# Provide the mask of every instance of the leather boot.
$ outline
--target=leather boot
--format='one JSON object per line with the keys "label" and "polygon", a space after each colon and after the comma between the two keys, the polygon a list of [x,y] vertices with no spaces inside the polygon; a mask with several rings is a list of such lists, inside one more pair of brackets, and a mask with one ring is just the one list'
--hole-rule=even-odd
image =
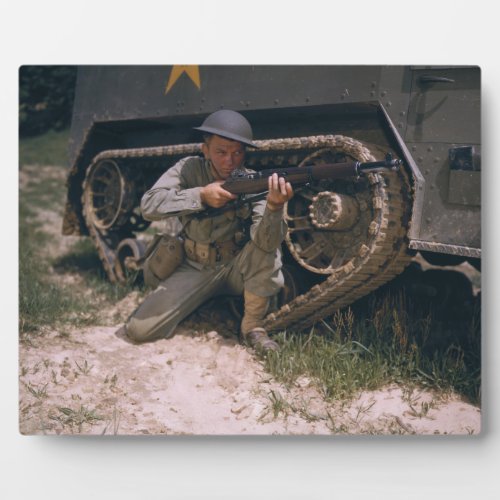
{"label": "leather boot", "polygon": [[244,292],[244,314],[241,325],[241,332],[244,342],[249,346],[257,350],[263,351],[267,351],[271,350],[275,351],[279,350],[278,344],[269,338],[268,334],[263,327],[263,320],[268,311],[270,300],[268,297],[260,297],[246,290]]}

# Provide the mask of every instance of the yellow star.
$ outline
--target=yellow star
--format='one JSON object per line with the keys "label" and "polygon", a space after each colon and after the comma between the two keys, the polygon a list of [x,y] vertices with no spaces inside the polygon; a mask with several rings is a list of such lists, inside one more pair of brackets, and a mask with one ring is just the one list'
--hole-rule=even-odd
{"label": "yellow star", "polygon": [[186,73],[196,86],[200,89],[201,87],[199,70],[199,66],[195,65],[174,65],[170,74],[168,82],[165,90],[165,94],[167,94],[182,74]]}

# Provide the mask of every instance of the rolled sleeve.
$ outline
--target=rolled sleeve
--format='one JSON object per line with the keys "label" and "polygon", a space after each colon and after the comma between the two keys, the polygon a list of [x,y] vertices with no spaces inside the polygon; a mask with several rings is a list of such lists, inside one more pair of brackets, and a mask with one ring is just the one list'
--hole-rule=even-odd
{"label": "rolled sleeve", "polygon": [[269,210],[265,201],[254,206],[253,224],[251,228],[251,237],[256,246],[268,253],[273,252],[281,246],[287,232],[288,228],[283,216],[283,209],[276,211]]}
{"label": "rolled sleeve", "polygon": [[[143,217],[147,220],[153,221],[162,219],[173,216],[181,216],[187,214],[198,212],[206,208],[201,199],[201,180],[194,182],[189,178],[197,169],[201,172],[201,159],[197,157],[189,157],[180,161],[161,176],[154,186],[144,194],[141,200],[141,210]],[[199,187],[189,187],[197,184]]]}
{"label": "rolled sleeve", "polygon": [[163,188],[154,188],[145,193],[141,201],[141,209],[144,219],[153,221],[172,216],[178,216],[200,211],[205,208],[201,200],[201,187],[179,190]]}

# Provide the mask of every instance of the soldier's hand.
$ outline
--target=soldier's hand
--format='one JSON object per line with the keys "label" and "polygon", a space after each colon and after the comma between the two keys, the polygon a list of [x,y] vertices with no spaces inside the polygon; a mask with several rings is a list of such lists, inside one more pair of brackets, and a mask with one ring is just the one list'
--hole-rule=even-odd
{"label": "soldier's hand", "polygon": [[272,211],[276,211],[282,209],[285,203],[290,200],[293,196],[293,189],[290,183],[285,181],[284,177],[279,177],[275,172],[268,180],[268,184],[269,192],[267,198],[267,207]]}
{"label": "soldier's hand", "polygon": [[237,198],[237,196],[229,192],[221,187],[224,181],[217,181],[203,187],[200,193],[202,202],[207,205],[214,208],[218,208],[222,207],[228,203],[228,202]]}

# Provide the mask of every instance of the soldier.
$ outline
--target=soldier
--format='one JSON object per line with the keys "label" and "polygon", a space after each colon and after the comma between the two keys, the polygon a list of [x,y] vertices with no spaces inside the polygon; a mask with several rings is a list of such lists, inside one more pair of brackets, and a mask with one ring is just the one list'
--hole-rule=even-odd
{"label": "soldier", "polygon": [[245,145],[254,146],[252,129],[248,121],[239,113],[229,110],[220,110],[209,115],[197,130],[204,132],[203,157],[195,156],[184,158],[163,174],[153,187],[145,193],[141,201],[141,207],[144,219],[154,221],[177,215],[182,225],[182,237],[185,257],[172,274],[161,281],[148,267],[147,262],[144,271],[146,283],[158,285],[132,315],[126,326],[127,335],[138,343],[171,336],[176,326],[208,299],[218,295],[244,295],[244,313],[240,330],[242,341],[255,349],[265,351],[278,349],[277,343],[270,339],[262,325],[272,299],[284,284],[280,248],[287,229],[283,216],[283,206],[294,195],[291,185],[275,174],[269,179],[269,192],[266,199],[253,203],[252,207],[244,207],[207,218],[196,218],[197,214],[210,207],[220,208],[237,197],[220,187],[236,168],[244,170]]}

